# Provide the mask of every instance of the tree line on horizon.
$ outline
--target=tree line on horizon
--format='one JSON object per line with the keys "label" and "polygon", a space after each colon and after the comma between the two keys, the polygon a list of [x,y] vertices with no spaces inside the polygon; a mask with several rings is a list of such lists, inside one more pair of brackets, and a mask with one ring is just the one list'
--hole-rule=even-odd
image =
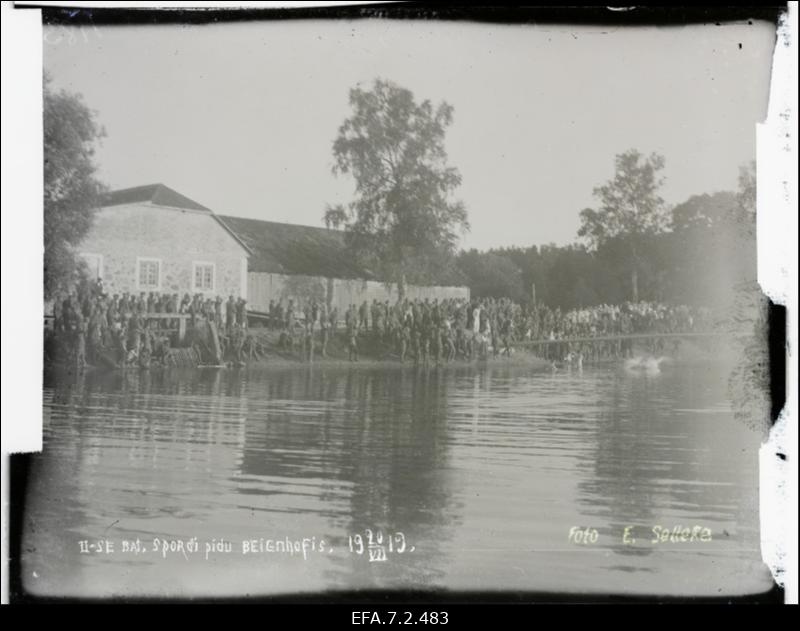
{"label": "tree line on horizon", "polygon": [[[456,258],[456,272],[462,277],[453,279],[467,284],[475,298],[508,297],[522,304],[535,300],[561,310],[642,300],[697,306],[713,306],[726,303],[737,289],[756,281],[755,174],[754,163],[741,169],[740,191],[695,195],[666,212],[668,222],[663,229],[650,234],[620,235],[592,248],[589,244],[578,242],[560,246],[554,244],[493,248],[483,251],[473,249],[460,251]],[[630,245],[625,241],[634,237],[640,253],[635,262],[630,257]],[[635,268],[636,295],[632,289]]]}
{"label": "tree line on horizon", "polygon": [[[665,161],[659,154],[644,155],[633,148],[615,157],[615,177],[594,189],[597,206],[580,211],[581,225],[574,244],[458,250],[459,235],[469,230],[467,209],[454,195],[462,181],[459,171],[448,164],[444,137],[453,120],[453,107],[446,103],[417,102],[410,90],[379,78],[369,87],[355,86],[348,95],[353,114],[343,122],[333,143],[334,175],[352,177],[356,185],[353,200],[347,205],[328,206],[323,215],[327,226],[344,230],[347,246],[361,265],[403,292],[407,284],[467,285],[475,298],[508,297],[522,304],[534,300],[564,309],[644,299],[702,306],[739,283],[755,281],[755,163],[741,167],[738,191],[696,195],[670,209],[660,196]],[[74,281],[82,266],[75,250],[90,229],[94,210],[106,188],[97,178],[93,152],[105,133],[93,112],[78,94],[53,90],[49,76],[44,77],[44,247],[45,298]]]}

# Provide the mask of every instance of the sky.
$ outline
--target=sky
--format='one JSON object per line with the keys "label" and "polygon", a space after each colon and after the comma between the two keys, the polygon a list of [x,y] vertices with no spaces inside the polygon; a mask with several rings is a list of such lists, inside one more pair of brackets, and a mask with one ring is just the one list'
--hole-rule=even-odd
{"label": "sky", "polygon": [[454,120],[445,138],[450,164],[458,168],[464,181],[456,194],[466,205],[472,229],[461,238],[461,248],[480,248],[575,242],[581,209],[594,206],[593,189],[613,177],[615,155],[632,148],[665,156],[663,196],[670,206],[697,194],[736,189],[739,166],[755,158],[755,123],[765,118],[775,31],[765,23],[674,27],[581,27],[367,19],[363,20],[281,21],[184,26],[45,27],[43,59],[56,87],[81,93],[108,133],[97,154],[100,178],[113,189],[160,182],[222,214],[320,226],[326,205],[352,201],[354,184],[347,176],[333,176],[332,144],[339,127],[349,114],[348,91],[357,84],[367,88],[379,76],[410,89],[418,100],[446,101],[454,107]]}

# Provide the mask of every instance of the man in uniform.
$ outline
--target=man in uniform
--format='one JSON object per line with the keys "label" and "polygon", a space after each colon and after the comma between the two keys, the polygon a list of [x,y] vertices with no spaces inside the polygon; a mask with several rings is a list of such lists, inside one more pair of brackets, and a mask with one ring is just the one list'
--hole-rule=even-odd
{"label": "man in uniform", "polygon": [[347,309],[345,313],[345,327],[348,332],[353,324],[354,316],[354,306],[351,304]]}
{"label": "man in uniform", "polygon": [[455,348],[453,330],[449,319],[445,318],[443,322],[442,331],[442,342],[444,351],[445,361],[449,363],[451,361],[455,358]]}
{"label": "man in uniform", "polygon": [[141,316],[135,310],[129,319],[128,334],[128,345],[129,353],[136,355],[138,355],[140,344],[140,339],[143,329]]}
{"label": "man in uniform", "polygon": [[421,338],[421,349],[423,361],[426,365],[427,364],[429,357],[432,335],[433,337],[433,328],[430,303],[426,300],[422,305],[421,314],[420,332]]}
{"label": "man in uniform", "polygon": [[330,310],[329,314],[330,332],[331,335],[335,334],[337,330],[338,324],[338,309],[335,305]]}
{"label": "man in uniform", "polygon": [[75,338],[75,356],[77,373],[80,374],[85,370],[86,364],[86,342],[87,324],[85,319],[78,308],[74,313],[74,324],[75,328],[74,332]]}
{"label": "man in uniform", "polygon": [[117,356],[117,360],[120,364],[124,365],[127,360],[127,355],[128,351],[127,346],[127,324],[123,318],[119,318],[116,322],[114,326],[115,343]]}
{"label": "man in uniform", "polygon": [[152,347],[151,336],[153,335],[151,331],[144,329],[142,336],[142,341],[139,356],[139,364],[141,369],[149,369],[151,363]]}
{"label": "man in uniform", "polygon": [[322,302],[319,309],[319,320],[321,335],[321,355],[323,358],[327,356],[327,347],[330,325],[328,312],[326,303]]}
{"label": "man in uniform", "polygon": [[243,298],[240,297],[237,302],[237,324],[244,330],[248,329],[247,314],[247,301]]}
{"label": "man in uniform", "polygon": [[420,328],[418,325],[411,328],[411,336],[412,348],[414,355],[414,361],[415,365],[418,364],[421,358],[421,333]]}
{"label": "man in uniform", "polygon": [[123,318],[127,318],[129,313],[129,296],[128,292],[123,292],[120,298],[119,305],[119,311]]}
{"label": "man in uniform", "polygon": [[510,316],[506,316],[503,321],[502,327],[501,329],[502,343],[504,347],[504,354],[509,358],[511,354],[511,344],[513,336],[513,323]]}
{"label": "man in uniform", "polygon": [[98,301],[92,308],[89,319],[89,360],[96,365],[102,345],[103,339],[103,325],[102,318],[105,316],[102,313],[102,308]]}
{"label": "man in uniform", "polygon": [[284,320],[284,308],[282,299],[281,298],[275,306],[274,314],[274,318],[272,320],[272,326],[274,330],[282,330],[284,327],[285,318]]}
{"label": "man in uniform", "polygon": [[226,304],[226,319],[225,323],[226,327],[230,330],[236,323],[236,305],[235,300],[233,295],[231,294]]}
{"label": "man in uniform", "polygon": [[403,325],[399,330],[400,358],[401,362],[405,362],[405,358],[411,338],[411,334],[410,327]]}
{"label": "man in uniform", "polygon": [[313,362],[314,350],[314,324],[313,320],[309,320],[306,324],[305,329],[305,341],[304,345],[308,362],[311,363]]}
{"label": "man in uniform", "polygon": [[372,332],[375,337],[378,332],[379,306],[377,300],[374,298],[370,307],[371,322],[372,326]]}
{"label": "man in uniform", "polygon": [[219,332],[223,329],[223,301],[222,297],[218,295],[215,299],[214,304],[214,321]]}
{"label": "man in uniform", "polygon": [[440,328],[437,324],[433,323],[431,325],[431,348],[432,354],[435,359],[435,363],[439,365],[442,358],[442,332]]}
{"label": "man in uniform", "polygon": [[349,361],[354,361],[358,362],[358,342],[357,338],[358,332],[358,324],[353,317],[351,318],[347,329],[348,343],[348,355]]}

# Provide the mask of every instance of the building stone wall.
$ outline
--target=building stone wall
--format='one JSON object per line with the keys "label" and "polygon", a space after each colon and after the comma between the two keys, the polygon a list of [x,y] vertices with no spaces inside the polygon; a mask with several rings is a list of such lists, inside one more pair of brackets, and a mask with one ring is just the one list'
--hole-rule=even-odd
{"label": "building stone wall", "polygon": [[[104,286],[109,293],[151,291],[139,285],[138,265],[140,259],[154,259],[159,261],[160,270],[159,287],[155,290],[167,293],[201,293],[212,295],[247,297],[247,251],[207,212],[156,206],[148,202],[100,208],[97,212],[92,229],[78,250],[103,279]],[[194,286],[194,263],[214,265],[213,289],[201,291]]]}

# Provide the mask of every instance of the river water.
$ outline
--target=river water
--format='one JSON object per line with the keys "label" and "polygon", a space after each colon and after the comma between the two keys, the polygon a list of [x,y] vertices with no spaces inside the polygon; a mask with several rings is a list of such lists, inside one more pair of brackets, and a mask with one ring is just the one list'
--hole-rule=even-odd
{"label": "river water", "polygon": [[[44,454],[33,458],[25,515],[22,566],[25,589],[40,595],[242,596],[366,589],[591,592],[627,594],[734,595],[766,591],[773,583],[760,555],[758,515],[758,434],[731,410],[727,368],[715,362],[666,363],[658,373],[631,372],[618,365],[552,372],[517,364],[476,365],[417,371],[399,366],[327,366],[211,371],[88,374],[80,378],[46,373],[44,392]],[[676,526],[685,540],[662,541],[656,534]]]}

